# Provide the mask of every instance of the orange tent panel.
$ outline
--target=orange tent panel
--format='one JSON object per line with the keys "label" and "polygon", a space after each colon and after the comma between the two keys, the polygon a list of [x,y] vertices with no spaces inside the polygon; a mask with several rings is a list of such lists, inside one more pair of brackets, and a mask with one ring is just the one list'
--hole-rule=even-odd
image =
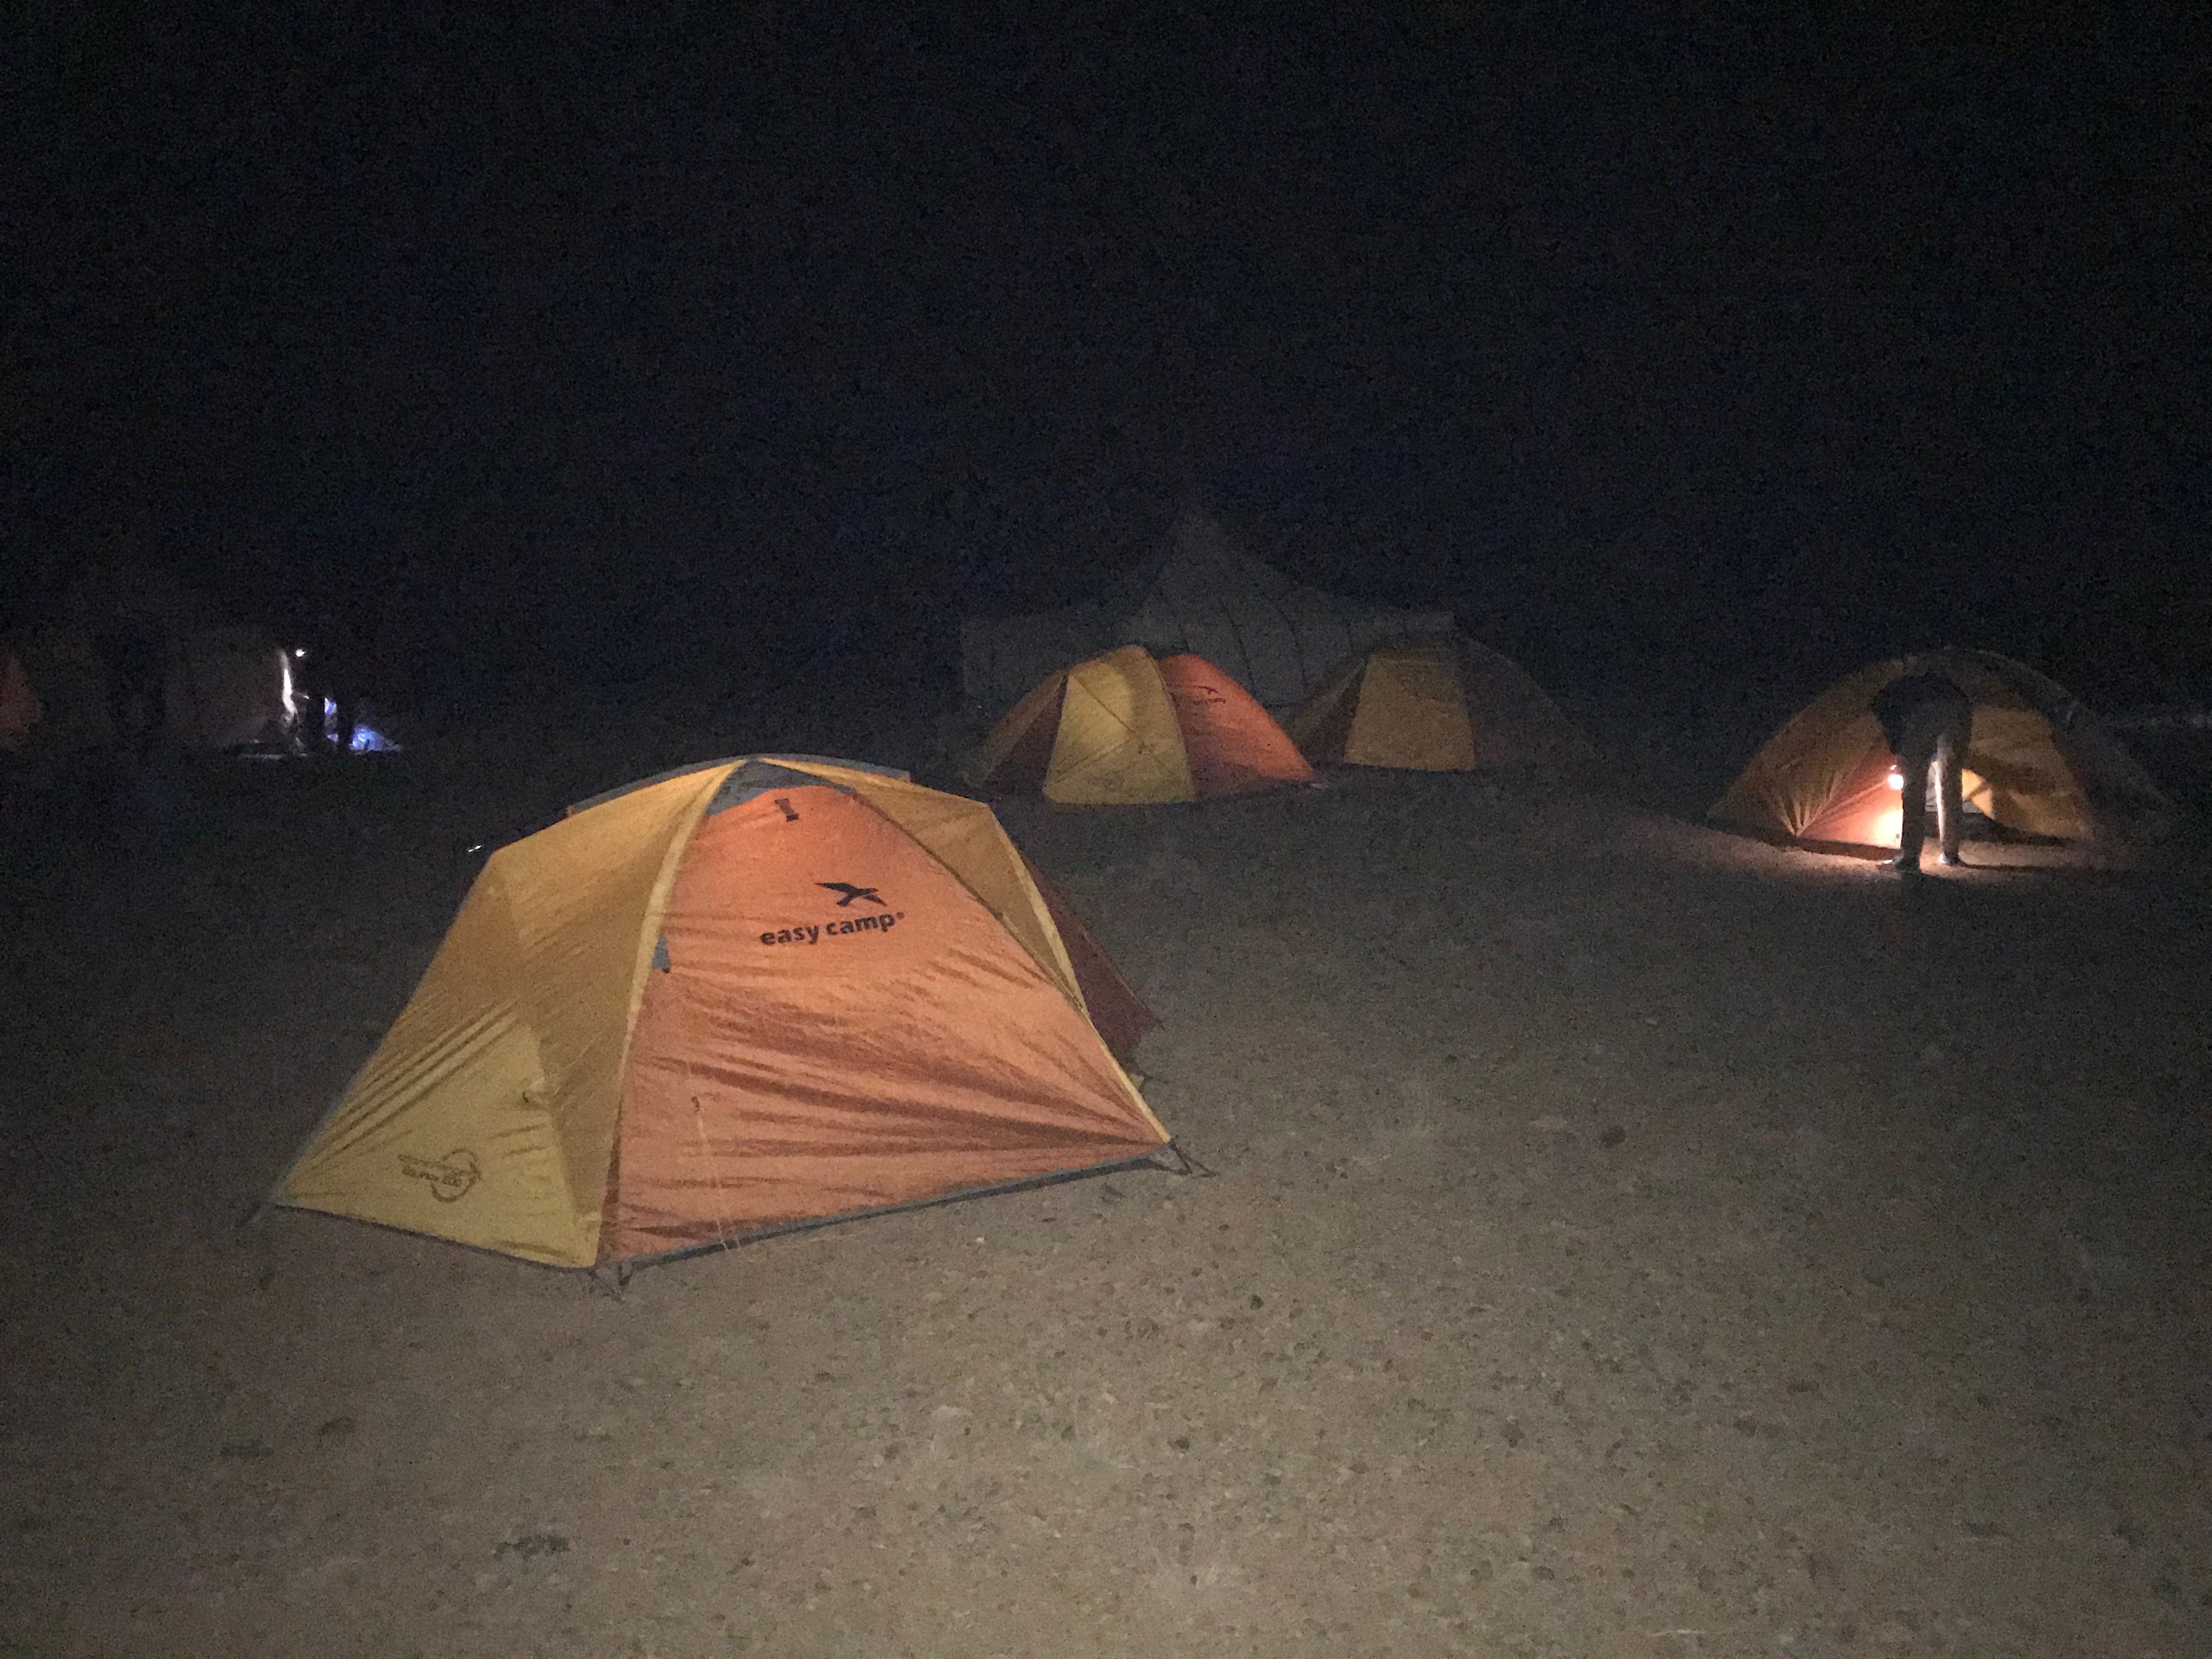
{"label": "orange tent panel", "polygon": [[1158,672],[1174,707],[1197,793],[1201,798],[1238,793],[1283,785],[1310,782],[1313,770],[1272,716],[1231,676],[1200,657],[1183,653],[1158,660]]}
{"label": "orange tent panel", "polygon": [[1158,1139],[1122,1099],[1112,1060],[1084,1017],[972,893],[859,796],[818,786],[761,797],[708,818],[686,849],[661,927],[665,951],[649,978],[633,1038],[607,1249],[617,1258],[651,1254],[823,1215],[865,1210],[1141,1155]]}

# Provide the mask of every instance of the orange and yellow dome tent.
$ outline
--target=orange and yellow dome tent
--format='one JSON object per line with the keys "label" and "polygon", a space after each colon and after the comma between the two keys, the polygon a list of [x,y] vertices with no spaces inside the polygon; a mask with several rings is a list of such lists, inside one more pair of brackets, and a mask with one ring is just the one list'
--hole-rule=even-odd
{"label": "orange and yellow dome tent", "polygon": [[1053,672],[1020,700],[970,753],[961,773],[971,787],[1030,793],[1063,804],[1109,805],[1186,801],[1313,781],[1313,770],[1270,714],[1230,675],[1201,658],[1185,653],[1157,659],[1143,646],[1128,646]]}
{"label": "orange and yellow dome tent", "polygon": [[1287,733],[1312,763],[1425,770],[1471,770],[1479,767],[1545,764],[1577,769],[1594,768],[1597,758],[1587,738],[1546,692],[1507,657],[1462,634],[1434,633],[1413,635],[1378,646],[1341,665],[1286,722]]}
{"label": "orange and yellow dome tent", "polygon": [[374,1054],[271,1193],[270,1203],[354,1218],[551,1264],[586,1269],[714,1248],[767,1232],[1141,1161],[1170,1139],[1120,1061],[1153,1020],[981,804],[917,786],[896,772],[809,758],[754,757],[684,770],[605,797],[491,855],[416,992]]}
{"label": "orange and yellow dome tent", "polygon": [[2170,828],[2172,805],[2111,732],[2055,682],[2018,662],[1989,651],[1944,649],[1877,663],[1838,681],[1774,732],[1709,813],[1715,822],[1771,840],[1894,848],[1899,837],[1900,799],[1892,756],[1871,705],[1884,686],[1908,674],[1939,673],[1960,686],[1973,702],[1972,739],[1962,765],[1965,798],[1996,824],[2016,832],[2063,840],[2124,842],[2155,840]]}

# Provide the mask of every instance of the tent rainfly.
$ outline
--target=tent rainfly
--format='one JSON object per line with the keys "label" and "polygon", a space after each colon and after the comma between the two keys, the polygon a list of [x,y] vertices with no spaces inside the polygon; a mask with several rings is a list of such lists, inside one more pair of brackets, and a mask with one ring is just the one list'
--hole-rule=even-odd
{"label": "tent rainfly", "polygon": [[963,779],[974,787],[1036,794],[1065,804],[1112,805],[1185,801],[1313,781],[1313,771],[1270,714],[1225,672],[1188,653],[1157,660],[1142,647],[1130,646],[1056,672],[1028,693],[988,734],[963,766]]}
{"label": "tent rainfly", "polygon": [[1288,733],[1313,763],[1427,770],[1468,770],[1482,766],[1549,763],[1578,768],[1594,764],[1596,757],[1581,732],[1538,685],[1505,656],[1455,632],[1410,636],[1376,648],[1343,665],[1285,724]]}
{"label": "tent rainfly", "polygon": [[1238,547],[1218,520],[1195,506],[1182,510],[1156,553],[1121,580],[1104,601],[1015,617],[968,619],[962,628],[963,690],[972,704],[1002,707],[1059,666],[1127,644],[1140,644],[1159,655],[1195,653],[1226,670],[1269,710],[1280,715],[1309,696],[1336,664],[1379,641],[1409,633],[1449,630],[1455,623],[1449,612],[1395,610],[1362,605],[1294,581]]}
{"label": "tent rainfly", "polygon": [[626,1266],[803,1225],[1139,1162],[1170,1139],[1120,1063],[1152,1018],[981,804],[917,786],[896,772],[817,759],[754,757],[678,772],[599,799],[490,857],[410,1001],[270,1196],[272,1204],[331,1212],[560,1266]]}
{"label": "tent rainfly", "polygon": [[2064,840],[2122,842],[2155,840],[2171,827],[2171,804],[2107,728],[2055,682],[2016,661],[1990,652],[1944,649],[1875,664],[1838,682],[1774,732],[1710,812],[1715,822],[1771,840],[1895,848],[1901,812],[1893,761],[1871,705],[1883,687],[1906,674],[1940,673],[1965,690],[1973,702],[1972,740],[1962,766],[1966,799],[1996,824],[2017,832]]}

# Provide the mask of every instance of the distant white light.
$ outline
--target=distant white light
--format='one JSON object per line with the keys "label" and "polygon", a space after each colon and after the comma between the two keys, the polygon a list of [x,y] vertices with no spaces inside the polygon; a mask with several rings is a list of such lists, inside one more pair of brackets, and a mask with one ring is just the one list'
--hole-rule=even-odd
{"label": "distant white light", "polygon": [[1893,769],[1888,773],[1886,781],[1887,785],[1889,789],[1901,793],[1904,787],[1904,779],[1899,771]]}
{"label": "distant white light", "polygon": [[308,654],[307,650],[304,647],[295,647],[290,653],[292,658],[298,660],[305,660]]}

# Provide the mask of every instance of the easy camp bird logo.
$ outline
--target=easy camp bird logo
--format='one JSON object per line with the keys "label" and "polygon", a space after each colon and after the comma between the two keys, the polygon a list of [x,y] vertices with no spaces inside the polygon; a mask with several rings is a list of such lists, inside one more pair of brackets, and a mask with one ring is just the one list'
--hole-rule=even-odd
{"label": "easy camp bird logo", "polygon": [[893,909],[875,887],[842,881],[817,881],[815,886],[839,895],[835,908],[850,911],[858,900],[878,908],[860,910],[842,918],[795,924],[763,931],[757,937],[763,945],[817,945],[826,940],[839,940],[861,934],[881,936],[905,920],[906,911]]}

